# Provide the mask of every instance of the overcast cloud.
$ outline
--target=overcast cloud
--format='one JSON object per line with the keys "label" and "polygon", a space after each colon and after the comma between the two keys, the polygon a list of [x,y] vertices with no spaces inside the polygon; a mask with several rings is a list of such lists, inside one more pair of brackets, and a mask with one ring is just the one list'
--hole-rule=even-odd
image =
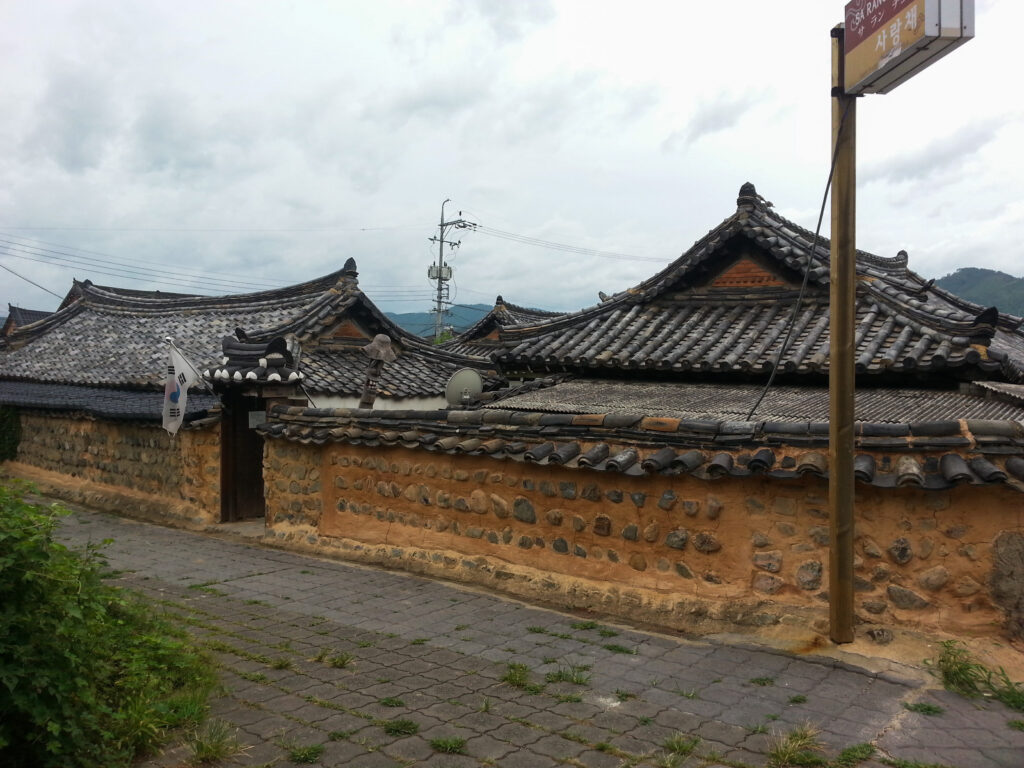
{"label": "overcast cloud", "polygon": [[[75,277],[121,287],[223,293],[294,283],[338,269],[349,256],[357,259],[363,289],[386,311],[426,310],[433,292],[426,279],[440,210],[497,230],[648,260],[587,256],[529,246],[466,229],[452,234],[463,243],[448,260],[456,268],[452,296],[458,304],[491,303],[497,293],[518,304],[567,310],[594,304],[599,290],[617,292],[656,272],[734,211],[738,187],[749,180],[786,216],[813,229],[829,161],[830,28],[843,17],[841,0],[739,1],[724,3],[613,2],[609,0],[519,0],[232,2],[125,3],[112,0],[40,0],[0,5],[0,84],[6,111],[0,126],[0,263],[47,290],[0,270],[0,304],[53,310]],[[1024,5],[1010,0],[976,0],[978,37],[891,94],[858,100],[858,247],[887,256],[906,248],[912,269],[933,278],[970,264],[1020,275],[1024,220],[1018,181],[1024,174],[1024,120],[997,91],[1013,70]]]}

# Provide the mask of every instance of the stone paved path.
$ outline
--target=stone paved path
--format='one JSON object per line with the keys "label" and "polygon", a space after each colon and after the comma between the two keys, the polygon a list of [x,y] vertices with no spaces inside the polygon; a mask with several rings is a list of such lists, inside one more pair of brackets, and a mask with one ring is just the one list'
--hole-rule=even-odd
{"label": "stone paved path", "polygon": [[[1009,720],[1024,718],[997,703],[968,701],[940,690],[928,690],[824,658],[798,657],[754,647],[688,641],[614,626],[412,576],[262,548],[253,543],[174,530],[78,509],[62,528],[62,538],[71,545],[111,538],[106,554],[121,583],[142,590],[185,619],[220,664],[226,693],[214,702],[214,716],[232,723],[248,749],[229,764],[288,766],[292,748],[323,747],[316,765],[367,768],[395,766],[538,768],[549,766],[765,766],[772,739],[810,722],[818,728],[829,759],[846,747],[869,741],[893,758],[965,768],[1024,767],[1024,733],[1008,727]],[[903,703],[921,700],[943,707],[943,714],[928,716],[906,710]],[[149,766],[183,765],[185,752],[171,750]],[[665,749],[673,737],[680,753],[695,744],[688,758]],[[511,673],[520,677],[518,687],[502,680]],[[859,765],[878,768],[877,757]],[[463,755],[438,750],[459,747]]]}

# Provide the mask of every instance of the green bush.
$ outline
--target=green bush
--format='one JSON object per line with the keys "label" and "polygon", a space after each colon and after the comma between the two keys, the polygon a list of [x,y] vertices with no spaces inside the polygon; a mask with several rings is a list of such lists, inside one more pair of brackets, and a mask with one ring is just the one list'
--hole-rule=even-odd
{"label": "green bush", "polygon": [[0,484],[0,714],[0,764],[7,766],[115,767],[129,765],[133,757],[158,746],[168,730],[205,718],[205,701],[215,682],[209,664],[186,644],[183,633],[166,623],[129,593],[103,583],[99,545],[76,553],[53,540],[53,532],[64,509],[35,507],[24,500],[24,484]]}

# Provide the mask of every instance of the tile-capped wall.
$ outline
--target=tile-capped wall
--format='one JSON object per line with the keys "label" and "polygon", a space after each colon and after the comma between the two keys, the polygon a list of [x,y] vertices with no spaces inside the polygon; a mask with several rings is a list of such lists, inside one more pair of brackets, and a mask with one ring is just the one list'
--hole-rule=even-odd
{"label": "tile-capped wall", "polygon": [[[268,440],[267,473],[268,527],[281,543],[336,551],[345,556],[480,584],[573,607],[591,608],[683,629],[821,622],[827,617],[829,527],[826,483],[813,476],[787,481],[754,477],[705,481],[687,476],[628,477],[555,466],[496,461],[486,458],[333,443],[321,447]],[[994,577],[993,546],[997,536],[1022,536],[1024,517],[1017,492],[1000,487],[931,492],[915,489],[885,490],[863,486],[858,490],[855,595],[859,619],[889,626],[942,627],[945,631],[990,632],[1016,611],[1024,616],[1024,588],[1012,574],[1002,580],[1002,597],[990,593]],[[977,512],[977,494],[988,496],[984,515]],[[1003,551],[1014,552],[1015,541],[1004,542]]]}

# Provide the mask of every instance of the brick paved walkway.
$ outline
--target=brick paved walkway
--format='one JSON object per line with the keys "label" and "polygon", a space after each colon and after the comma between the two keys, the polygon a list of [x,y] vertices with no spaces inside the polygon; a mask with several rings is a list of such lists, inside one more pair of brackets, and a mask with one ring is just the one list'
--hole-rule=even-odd
{"label": "brick paved walkway", "polygon": [[[1007,724],[1024,716],[995,703],[972,702],[939,690],[928,690],[824,658],[797,657],[755,647],[686,641],[592,621],[421,578],[259,547],[251,542],[206,536],[79,510],[62,526],[62,539],[73,545],[110,538],[107,557],[124,585],[146,592],[186,621],[220,664],[226,693],[214,702],[213,715],[234,725],[248,749],[227,764],[288,766],[293,748],[323,747],[316,765],[367,768],[398,766],[536,768],[551,766],[764,766],[774,740],[809,722],[819,728],[828,759],[851,745],[869,742],[893,758],[965,768],[1024,767],[1024,735]],[[905,710],[904,702],[924,701],[943,707],[943,714],[928,716]],[[147,766],[178,766],[187,755],[173,748]],[[865,768],[878,768],[878,757],[859,763]],[[519,685],[502,680],[513,674]]]}

